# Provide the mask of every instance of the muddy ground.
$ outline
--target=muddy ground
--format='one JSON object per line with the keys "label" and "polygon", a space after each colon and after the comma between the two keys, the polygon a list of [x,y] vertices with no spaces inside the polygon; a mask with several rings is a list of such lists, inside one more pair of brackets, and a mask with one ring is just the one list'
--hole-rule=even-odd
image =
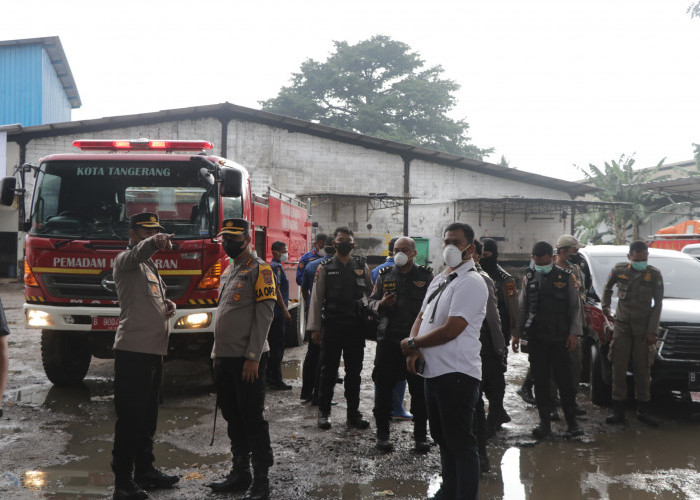
{"label": "muddy ground", "polygon": [[[481,475],[480,499],[700,499],[700,475],[697,470],[700,459],[700,429],[693,405],[670,398],[654,405],[664,421],[661,429],[651,429],[634,420],[631,407],[626,425],[613,429],[603,423],[607,410],[590,405],[583,386],[577,398],[589,414],[581,419],[587,435],[570,441],[562,438],[563,424],[556,425],[557,436],[537,444],[529,435],[536,422],[536,411],[515,394],[528,366],[525,354],[510,356],[506,408],[513,419],[489,443],[490,472]],[[40,331],[25,329],[22,310],[23,290],[18,283],[0,283],[0,291],[13,334],[9,337],[11,365],[4,405],[5,417],[0,420],[0,499],[50,498],[111,498],[113,477],[109,468],[114,422],[112,385],[113,361],[94,359],[82,389],[53,388],[43,373],[40,356]],[[397,448],[393,454],[381,454],[375,450],[374,422],[368,431],[349,430],[344,423],[345,405],[341,387],[337,386],[332,429],[324,432],[315,427],[316,408],[299,403],[301,366],[306,346],[286,350],[284,366],[285,376],[294,387],[293,391],[268,393],[266,405],[276,463],[270,474],[273,499],[318,499],[425,498],[439,486],[439,456],[436,447],[426,456],[412,453],[411,422],[392,422],[392,435]],[[225,475],[230,467],[229,446],[220,414],[213,446],[208,446],[212,433],[214,399],[208,368],[205,362],[171,362],[166,364],[165,391],[156,439],[156,465],[182,477],[176,489],[150,492],[150,499],[189,499],[241,497],[211,494],[206,484]],[[370,379],[374,346],[367,344],[360,409],[370,418],[374,391]]]}

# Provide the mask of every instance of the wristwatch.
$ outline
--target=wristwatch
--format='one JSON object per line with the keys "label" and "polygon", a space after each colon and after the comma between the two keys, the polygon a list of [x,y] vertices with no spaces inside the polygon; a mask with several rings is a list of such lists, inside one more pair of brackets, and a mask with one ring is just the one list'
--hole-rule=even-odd
{"label": "wristwatch", "polygon": [[409,337],[407,341],[407,344],[408,348],[412,349],[416,349],[415,345],[415,341],[414,337]]}

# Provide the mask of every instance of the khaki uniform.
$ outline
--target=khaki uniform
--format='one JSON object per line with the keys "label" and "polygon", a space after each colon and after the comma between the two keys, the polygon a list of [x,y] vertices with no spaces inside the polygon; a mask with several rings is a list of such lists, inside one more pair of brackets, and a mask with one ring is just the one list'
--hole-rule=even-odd
{"label": "khaki uniform", "polygon": [[113,273],[121,310],[119,324],[115,338],[114,349],[118,350],[160,355],[167,355],[169,327],[166,302],[166,286],[160,277],[157,269],[150,257],[158,251],[152,236],[122,252],[115,259]]}
{"label": "khaki uniform", "polygon": [[240,357],[259,362],[263,353],[269,351],[267,336],[273,317],[273,312],[276,299],[276,289],[272,269],[266,262],[252,254],[246,261],[237,265],[233,262],[222,275],[219,290],[219,302],[214,329],[214,344],[211,357]]}
{"label": "khaki uniform", "polygon": [[615,323],[613,337],[610,348],[609,357],[613,365],[613,399],[619,401],[625,400],[627,396],[626,373],[631,355],[635,382],[635,398],[642,403],[650,400],[650,369],[656,354],[656,347],[647,345],[644,338],[647,333],[657,334],[659,325],[663,296],[663,281],[660,271],[651,265],[643,271],[634,270],[629,263],[619,263],[612,269],[603,292],[602,307],[603,313],[609,316],[613,286],[618,285],[618,303],[615,315]]}

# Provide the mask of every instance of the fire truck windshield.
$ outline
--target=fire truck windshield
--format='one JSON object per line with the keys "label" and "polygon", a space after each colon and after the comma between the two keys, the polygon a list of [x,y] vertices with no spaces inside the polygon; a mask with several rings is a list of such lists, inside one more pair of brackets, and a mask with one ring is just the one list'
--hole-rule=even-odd
{"label": "fire truck windshield", "polygon": [[[31,234],[59,238],[112,239],[127,240],[129,219],[132,215],[143,212],[157,213],[166,232],[175,234],[175,238],[206,238],[218,228],[216,189],[202,183],[199,176],[201,165],[188,162],[133,162],[101,161],[53,161],[44,163],[39,173],[33,199]],[[241,217],[243,204],[239,198],[226,200],[226,217]]]}

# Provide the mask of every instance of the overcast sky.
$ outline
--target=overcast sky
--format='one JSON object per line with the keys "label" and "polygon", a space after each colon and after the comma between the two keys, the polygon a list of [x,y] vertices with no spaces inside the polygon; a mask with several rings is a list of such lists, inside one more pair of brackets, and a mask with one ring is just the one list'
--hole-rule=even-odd
{"label": "overcast sky", "polygon": [[573,165],[585,166],[636,153],[637,166],[652,166],[665,157],[667,163],[693,159],[692,142],[700,142],[700,19],[692,19],[685,13],[690,0],[441,0],[357,0],[353,2],[261,0],[237,1],[122,0],[115,2],[60,0],[4,1],[0,7],[0,40],[59,35],[83,101],[82,108],[72,111],[75,120],[226,102],[259,109],[258,101],[273,97],[307,57],[324,61],[333,49],[334,39],[355,43],[381,33],[406,43],[430,65],[443,65],[445,76],[461,84],[453,117],[467,119],[474,144],[496,149],[488,160],[497,163],[502,155],[517,169],[572,180],[583,176]]}

